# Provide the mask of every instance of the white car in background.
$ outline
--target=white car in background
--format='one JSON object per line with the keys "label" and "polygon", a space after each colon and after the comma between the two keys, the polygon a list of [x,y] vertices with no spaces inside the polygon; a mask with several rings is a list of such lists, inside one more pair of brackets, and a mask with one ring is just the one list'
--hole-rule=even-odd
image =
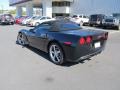
{"label": "white car in background", "polygon": [[70,20],[78,24],[79,25],[83,26],[84,25],[88,24],[89,22],[89,17],[84,15],[73,15],[71,19]]}
{"label": "white car in background", "polygon": [[120,20],[118,18],[110,17],[105,17],[102,22],[103,29],[104,28],[113,27],[118,29],[116,30],[120,30]]}
{"label": "white car in background", "polygon": [[39,16],[30,21],[29,26],[37,26],[42,23],[48,21],[55,20],[55,19],[50,17],[44,16]]}
{"label": "white car in background", "polygon": [[29,17],[25,19],[22,21],[22,25],[27,25],[28,23],[29,22],[37,16],[31,16],[33,17]]}

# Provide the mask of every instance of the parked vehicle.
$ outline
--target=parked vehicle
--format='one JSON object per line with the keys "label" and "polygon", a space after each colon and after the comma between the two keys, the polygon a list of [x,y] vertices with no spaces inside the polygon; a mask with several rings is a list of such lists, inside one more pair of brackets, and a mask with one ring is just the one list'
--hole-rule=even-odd
{"label": "parked vehicle", "polygon": [[0,24],[12,24],[12,26],[15,22],[15,21],[12,15],[10,14],[3,14],[1,15],[0,16]]}
{"label": "parked vehicle", "polygon": [[92,26],[102,26],[102,22],[105,17],[105,15],[103,14],[92,14],[94,15],[90,15],[89,21],[89,25]]}
{"label": "parked vehicle", "polygon": [[19,23],[19,19],[23,17],[15,17],[15,23],[18,24]]}
{"label": "parked vehicle", "polygon": [[22,16],[16,19],[16,24],[22,24],[22,21],[26,19],[28,16]]}
{"label": "parked vehicle", "polygon": [[120,23],[119,19],[112,17],[106,17],[104,20],[103,18],[102,25],[104,28],[112,27],[111,28],[113,27],[118,29],[119,31],[120,29]]}
{"label": "parked vehicle", "polygon": [[35,16],[31,16],[33,17],[28,17],[22,21],[22,25],[27,25],[28,23],[29,22],[33,19],[37,17]]}
{"label": "parked vehicle", "polygon": [[28,22],[27,21],[27,26],[33,26],[32,23],[36,20],[40,19],[42,17],[40,16],[36,16],[36,17],[32,19]]}
{"label": "parked vehicle", "polygon": [[114,13],[111,15],[115,18],[119,19],[120,21],[120,13]]}
{"label": "parked vehicle", "polygon": [[71,21],[76,22],[74,23],[78,23],[76,24],[83,26],[81,25],[85,25],[89,23],[89,19],[88,16],[82,15],[73,15],[73,18],[72,16]]}
{"label": "parked vehicle", "polygon": [[35,18],[29,22],[29,26],[37,26],[42,23],[46,21],[56,20],[53,18],[52,18],[45,16],[39,16]]}
{"label": "parked vehicle", "polygon": [[93,30],[89,30],[83,29],[78,25],[73,22],[66,20],[68,21],[60,20],[53,20],[55,21],[51,21],[45,22],[39,25],[33,29],[27,30],[24,29],[19,31],[17,39],[17,43],[24,46],[27,45],[34,47],[43,51],[50,54],[49,55],[49,56],[52,62],[59,65],[62,64],[67,61],[76,62],[77,62],[84,59],[91,58],[91,57],[100,53],[103,51],[108,37],[108,32],[101,31],[97,30],[98,31]]}

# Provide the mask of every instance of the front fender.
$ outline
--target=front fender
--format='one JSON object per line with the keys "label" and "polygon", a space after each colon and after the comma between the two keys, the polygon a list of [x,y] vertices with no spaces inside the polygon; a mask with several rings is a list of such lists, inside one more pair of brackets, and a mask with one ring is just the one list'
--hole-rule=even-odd
{"label": "front fender", "polygon": [[28,31],[28,30],[23,29],[18,32],[26,35],[27,35]]}

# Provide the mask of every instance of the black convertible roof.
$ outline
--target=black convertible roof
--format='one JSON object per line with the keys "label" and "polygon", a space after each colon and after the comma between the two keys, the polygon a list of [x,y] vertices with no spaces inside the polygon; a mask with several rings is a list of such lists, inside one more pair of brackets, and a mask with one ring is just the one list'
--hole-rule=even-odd
{"label": "black convertible roof", "polygon": [[52,21],[48,21],[41,24],[49,24],[51,27],[50,31],[60,31],[61,25],[68,23],[75,24],[77,24],[69,20],[54,20]]}

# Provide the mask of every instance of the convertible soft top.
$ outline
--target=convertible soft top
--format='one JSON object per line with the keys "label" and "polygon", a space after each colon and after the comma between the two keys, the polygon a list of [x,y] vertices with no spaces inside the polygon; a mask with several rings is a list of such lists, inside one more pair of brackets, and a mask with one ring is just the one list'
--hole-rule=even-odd
{"label": "convertible soft top", "polygon": [[50,32],[51,31],[60,31],[60,30],[62,26],[62,25],[67,24],[72,24],[70,25],[74,24],[77,25],[77,24],[69,20],[55,20],[51,21],[48,21],[41,24],[45,24],[51,26]]}

